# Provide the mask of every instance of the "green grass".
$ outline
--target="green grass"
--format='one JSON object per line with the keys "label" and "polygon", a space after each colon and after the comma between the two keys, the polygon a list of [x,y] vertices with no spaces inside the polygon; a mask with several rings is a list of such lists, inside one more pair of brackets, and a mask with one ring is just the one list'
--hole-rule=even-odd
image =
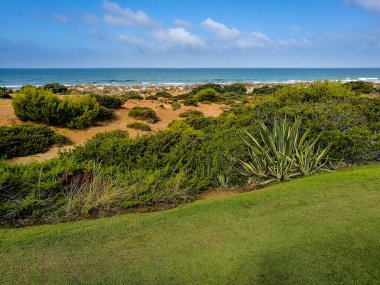
{"label": "green grass", "polygon": [[254,192],[239,195],[235,197],[211,201],[200,201],[163,212],[124,215],[108,218],[53,225],[48,225],[19,229],[3,229],[0,233],[0,284],[7,284],[309,284],[375,284],[380,282],[380,165],[372,165],[353,169],[317,175],[279,184]]}

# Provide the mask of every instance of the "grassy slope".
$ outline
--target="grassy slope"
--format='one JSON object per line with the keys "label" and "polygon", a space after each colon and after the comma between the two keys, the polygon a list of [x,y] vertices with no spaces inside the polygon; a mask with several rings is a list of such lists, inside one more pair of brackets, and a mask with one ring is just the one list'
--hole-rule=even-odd
{"label": "grassy slope", "polygon": [[168,211],[145,214],[133,214],[96,220],[0,231],[0,284],[60,283],[65,284],[113,284],[117,283],[132,284],[152,283],[165,284],[218,284],[222,283],[239,284],[249,283],[268,284],[355,284],[371,284],[380,283],[380,165],[374,165],[356,169],[318,175],[273,186],[256,192],[243,194],[236,197],[212,201],[201,201]]}

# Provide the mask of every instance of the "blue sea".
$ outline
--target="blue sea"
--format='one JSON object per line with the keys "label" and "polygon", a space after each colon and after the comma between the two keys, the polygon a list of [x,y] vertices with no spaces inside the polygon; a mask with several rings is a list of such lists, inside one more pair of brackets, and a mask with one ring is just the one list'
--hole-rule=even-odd
{"label": "blue sea", "polygon": [[318,80],[345,81],[361,80],[375,82],[380,82],[380,68],[279,68],[164,68],[58,68],[8,69],[0,68],[0,86],[5,86],[15,88],[25,85],[41,85],[56,82],[66,85],[87,84],[130,85],[179,85],[210,82],[219,83],[242,82],[265,83],[279,82],[281,83],[306,82]]}

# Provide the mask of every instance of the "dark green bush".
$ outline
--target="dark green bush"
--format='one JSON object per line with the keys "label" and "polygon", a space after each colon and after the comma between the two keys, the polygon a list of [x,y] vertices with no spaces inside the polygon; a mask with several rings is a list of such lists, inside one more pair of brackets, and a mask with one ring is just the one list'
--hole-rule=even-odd
{"label": "dark green bush", "polygon": [[99,105],[105,107],[109,109],[113,109],[120,108],[123,104],[124,103],[122,99],[119,97],[115,95],[105,95],[93,94],[89,97],[95,98]]}
{"label": "dark green bush", "polygon": [[222,94],[223,99],[223,103],[227,104],[231,104],[232,103],[236,101],[234,100],[239,100],[241,101],[247,98],[248,98],[248,96],[247,94],[235,93],[226,93]]}
{"label": "dark green bush", "polygon": [[190,94],[194,95],[199,92],[206,89],[212,89],[216,91],[216,92],[220,94],[224,92],[224,87],[222,85],[213,83],[207,83],[196,86],[190,93]]}
{"label": "dark green bush", "polygon": [[57,144],[61,145],[69,143],[69,140],[65,137],[57,134],[52,130],[45,126],[26,124],[21,124],[8,127],[9,126],[0,126],[0,155],[6,158],[10,158],[20,156],[25,156],[48,151],[53,144]]}
{"label": "dark green bush", "polygon": [[254,94],[261,95],[269,95],[274,93],[284,87],[284,85],[275,85],[271,86],[267,85],[264,85],[264,86],[256,88],[253,91]]}
{"label": "dark green bush", "polygon": [[25,121],[33,121],[46,123],[53,125],[67,127],[77,129],[88,127],[92,125],[97,118],[99,111],[99,105],[95,99],[87,96],[81,96],[74,99],[70,98],[60,99],[50,91],[29,87],[20,92],[17,93],[12,101],[15,113],[20,120]]}
{"label": "dark green bush", "polygon": [[129,113],[129,116],[137,119],[144,120],[150,123],[154,123],[160,120],[156,114],[156,112],[152,109],[148,107],[140,107],[136,106],[131,109]]}
{"label": "dark green bush", "polygon": [[131,123],[126,126],[129,128],[130,128],[138,130],[146,131],[150,131],[152,130],[150,126],[144,123],[138,122],[133,122],[135,123]]}
{"label": "dark green bush", "polygon": [[374,85],[372,82],[358,81],[351,81],[353,82],[348,82],[343,85],[349,88],[349,89],[353,91],[357,94],[359,95],[364,94],[369,94],[373,92],[374,92]]}
{"label": "dark green bush", "polygon": [[234,84],[229,84],[224,86],[223,89],[223,93],[230,93],[245,94],[247,91],[247,89],[243,83],[232,83]]}
{"label": "dark green bush", "polygon": [[198,106],[198,102],[196,100],[192,99],[187,99],[183,101],[183,104],[186,106]]}
{"label": "dark green bush", "polygon": [[204,116],[203,112],[200,111],[195,109],[190,109],[186,111],[179,114],[179,117],[185,118],[197,116]]}
{"label": "dark green bush", "polygon": [[165,91],[158,91],[155,95],[155,96],[163,98],[171,98],[173,97],[169,92]]}
{"label": "dark green bush", "polygon": [[131,92],[121,95],[119,95],[119,97],[123,102],[123,104],[126,100],[131,99],[139,100],[143,100],[144,98],[136,92]]}
{"label": "dark green bush", "polygon": [[101,121],[109,120],[114,118],[115,116],[115,111],[113,109],[109,109],[103,106],[100,106],[99,109],[98,116],[97,114],[96,120]]}
{"label": "dark green bush", "polygon": [[52,91],[54,94],[58,94],[63,95],[68,93],[68,88],[64,85],[57,83],[49,83],[51,84],[47,84],[41,87],[43,88],[43,89]]}
{"label": "dark green bush", "polygon": [[171,104],[172,106],[173,111],[175,111],[181,108],[181,107],[180,103],[176,102],[174,102]]}
{"label": "dark green bush", "polygon": [[158,100],[158,97],[154,95],[149,95],[145,97],[145,100]]}
{"label": "dark green bush", "polygon": [[200,91],[194,95],[194,100],[200,102],[206,102],[204,101],[213,102],[217,102],[221,100],[221,96],[218,92],[211,88],[207,88],[209,89],[204,89]]}
{"label": "dark green bush", "polygon": [[35,86],[31,85],[25,85],[21,87],[19,91],[18,89],[18,92],[22,92],[26,89],[29,89],[31,87],[36,89],[40,89]]}
{"label": "dark green bush", "polygon": [[26,165],[14,165],[0,161],[0,185],[1,190],[0,199],[0,225],[5,226],[20,226],[38,223],[55,222],[63,219],[62,214],[62,206],[65,202],[65,197],[64,186],[68,184],[79,174],[85,169],[89,167],[86,163],[82,163],[75,161],[73,157],[62,156],[43,163],[30,163]]}
{"label": "dark green bush", "polygon": [[200,116],[191,116],[186,119],[186,123],[191,127],[196,130],[200,130],[204,131],[205,130],[209,127],[211,128],[213,126],[218,127],[217,122],[215,118]]}
{"label": "dark green bush", "polygon": [[0,99],[10,99],[12,98],[11,94],[13,93],[13,90],[9,88],[4,87],[0,87]]}

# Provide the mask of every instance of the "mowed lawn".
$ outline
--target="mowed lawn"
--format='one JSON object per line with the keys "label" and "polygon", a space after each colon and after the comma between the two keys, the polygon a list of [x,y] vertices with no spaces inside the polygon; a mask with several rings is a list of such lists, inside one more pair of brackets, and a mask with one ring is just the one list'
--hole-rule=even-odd
{"label": "mowed lawn", "polygon": [[211,201],[200,201],[167,211],[144,214],[131,214],[101,219],[17,229],[0,229],[0,284],[380,284],[380,165],[371,165],[353,169],[321,174],[275,185],[261,190],[232,197]]}

